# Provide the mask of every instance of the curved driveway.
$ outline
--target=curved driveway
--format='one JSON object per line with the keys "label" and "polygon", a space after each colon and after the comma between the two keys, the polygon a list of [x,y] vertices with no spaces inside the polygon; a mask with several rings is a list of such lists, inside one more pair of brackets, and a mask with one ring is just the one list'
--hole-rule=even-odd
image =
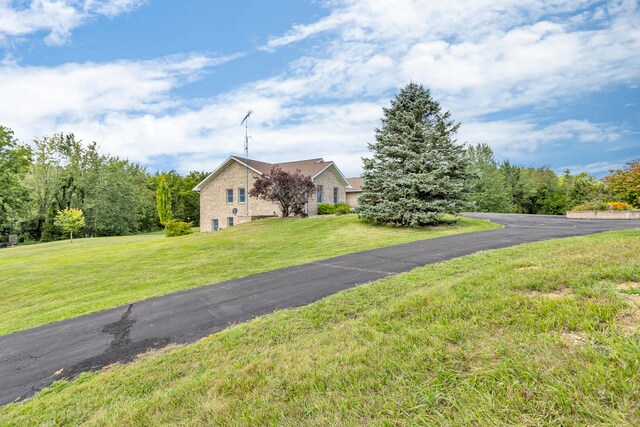
{"label": "curved driveway", "polygon": [[0,404],[21,400],[61,378],[70,377],[84,371],[96,370],[113,363],[130,361],[136,354],[172,343],[189,343],[221,330],[234,323],[242,322],[278,309],[305,305],[339,291],[418,267],[483,250],[501,248],[529,242],[622,229],[640,228],[639,220],[569,220],[563,217],[495,214],[470,214],[467,216],[489,220],[505,225],[503,229],[431,239],[357,253],[256,275],[223,283],[191,289],[80,317],[71,319],[0,337]]}

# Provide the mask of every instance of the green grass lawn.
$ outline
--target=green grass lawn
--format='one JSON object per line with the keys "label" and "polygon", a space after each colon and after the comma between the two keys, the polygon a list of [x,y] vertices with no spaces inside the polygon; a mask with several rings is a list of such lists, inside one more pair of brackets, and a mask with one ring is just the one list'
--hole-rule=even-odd
{"label": "green grass lawn", "polygon": [[253,274],[378,247],[462,233],[488,230],[499,227],[489,222],[464,218],[456,225],[421,229],[406,229],[372,226],[361,221],[354,215],[295,220],[268,219],[241,225],[215,233],[197,234],[167,239],[160,233],[123,237],[81,239],[13,248],[0,251],[0,335],[98,311],[189,288],[220,282]]}
{"label": "green grass lawn", "polygon": [[0,425],[8,425],[290,425],[640,425],[640,334],[638,330],[640,294],[640,231],[625,231],[529,244],[501,250],[488,251],[415,270],[339,293],[305,307],[280,311],[228,329],[193,344],[147,354],[132,363],[81,376],[73,382],[61,381],[28,401],[0,408]]}

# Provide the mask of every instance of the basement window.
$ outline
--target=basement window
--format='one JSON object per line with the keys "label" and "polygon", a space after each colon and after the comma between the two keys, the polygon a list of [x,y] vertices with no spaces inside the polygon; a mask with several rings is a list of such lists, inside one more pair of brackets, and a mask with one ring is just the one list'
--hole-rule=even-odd
{"label": "basement window", "polygon": [[228,217],[227,220],[227,226],[230,227],[234,226],[234,218],[232,217]]}

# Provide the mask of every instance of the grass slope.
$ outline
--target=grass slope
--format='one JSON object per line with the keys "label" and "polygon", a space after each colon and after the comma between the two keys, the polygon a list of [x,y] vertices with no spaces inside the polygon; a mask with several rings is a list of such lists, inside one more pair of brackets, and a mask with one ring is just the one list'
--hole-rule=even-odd
{"label": "grass slope", "polygon": [[214,233],[197,234],[168,239],[161,234],[75,240],[72,244],[67,241],[20,247],[0,251],[0,275],[3,279],[0,289],[0,335],[98,311],[185,289],[247,276],[253,274],[359,251],[418,240],[476,231],[490,230],[499,226],[488,222],[465,218],[453,226],[418,229],[405,229],[371,226],[357,219],[356,215],[296,220],[260,220]]}
{"label": "grass slope", "polygon": [[82,376],[74,382],[61,381],[28,401],[0,408],[0,424],[13,425],[208,425],[497,425],[640,425],[640,334],[637,327],[640,292],[640,231],[629,231],[543,242],[477,254],[420,269],[340,293],[303,308],[285,310],[233,327],[188,346],[148,354],[133,363]]}

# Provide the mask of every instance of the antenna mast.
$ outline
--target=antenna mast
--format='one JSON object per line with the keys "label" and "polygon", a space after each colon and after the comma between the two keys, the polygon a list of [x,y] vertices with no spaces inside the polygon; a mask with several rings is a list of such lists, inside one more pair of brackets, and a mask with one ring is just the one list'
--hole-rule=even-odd
{"label": "antenna mast", "polygon": [[[245,135],[244,154],[245,160],[249,158],[248,144],[249,144],[248,128],[249,118],[253,112],[250,108],[240,124],[245,124]],[[248,195],[249,189],[248,190],[249,182],[249,168],[250,167],[246,166],[245,183],[245,213],[246,217],[249,217],[249,193]]]}
{"label": "antenna mast", "polygon": [[249,119],[251,115],[253,112],[252,110],[249,110],[243,119],[240,125],[245,124],[245,138],[244,153],[244,157],[248,159],[248,143],[249,139],[248,134],[248,127]]}

